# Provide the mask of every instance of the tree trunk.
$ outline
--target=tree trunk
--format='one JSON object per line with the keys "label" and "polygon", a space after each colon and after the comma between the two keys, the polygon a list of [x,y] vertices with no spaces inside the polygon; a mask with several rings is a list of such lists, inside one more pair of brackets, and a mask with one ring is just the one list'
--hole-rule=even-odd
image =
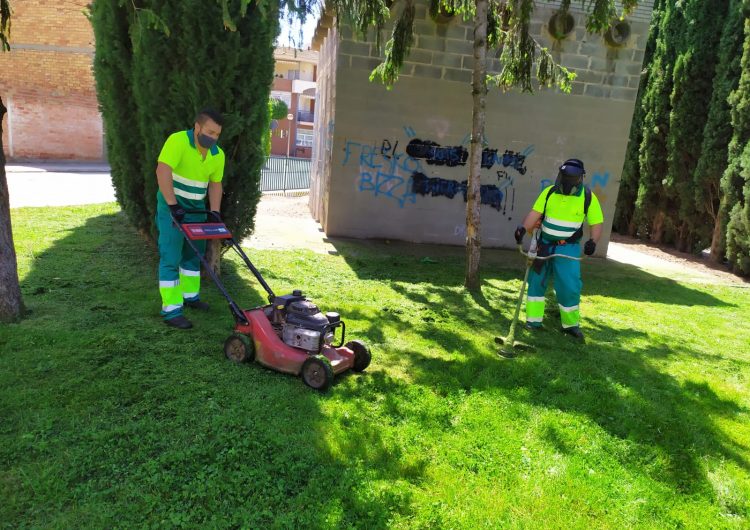
{"label": "tree trunk", "polygon": [[722,198],[722,203],[719,208],[719,211],[715,217],[714,222],[714,227],[710,249],[710,259],[716,263],[722,263],[724,260],[724,238],[722,218],[723,218],[725,208],[724,201],[724,195]]}
{"label": "tree trunk", "polygon": [[481,186],[480,176],[485,123],[485,109],[487,89],[486,69],[488,0],[476,0],[476,12],[474,22],[474,55],[472,88],[473,102],[472,128],[470,154],[470,170],[467,187],[466,248],[466,270],[465,287],[470,290],[477,290],[480,286],[479,268],[480,264],[481,242],[480,232]]}
{"label": "tree trunk", "polygon": [[664,237],[665,221],[665,215],[662,211],[658,211],[654,218],[651,232],[650,236],[650,240],[654,243],[658,244],[662,243]]}
{"label": "tree trunk", "polygon": [[9,195],[5,167],[5,159],[2,142],[2,119],[7,111],[0,99],[0,322],[17,321],[25,311],[21,295],[17,271],[17,264],[12,232],[10,213]]}
{"label": "tree trunk", "polygon": [[[208,240],[206,247],[206,259],[215,273],[219,276],[221,275],[221,240]],[[208,275],[204,270],[203,276],[205,279]]]}

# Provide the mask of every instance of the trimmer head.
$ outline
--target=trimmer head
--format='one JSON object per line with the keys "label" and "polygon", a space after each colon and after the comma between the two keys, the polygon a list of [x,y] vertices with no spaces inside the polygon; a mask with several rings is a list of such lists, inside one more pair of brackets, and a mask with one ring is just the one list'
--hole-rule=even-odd
{"label": "trimmer head", "polygon": [[495,337],[494,341],[501,346],[497,354],[505,358],[514,358],[524,351],[531,351],[532,347],[528,344],[513,340],[512,342],[509,337]]}

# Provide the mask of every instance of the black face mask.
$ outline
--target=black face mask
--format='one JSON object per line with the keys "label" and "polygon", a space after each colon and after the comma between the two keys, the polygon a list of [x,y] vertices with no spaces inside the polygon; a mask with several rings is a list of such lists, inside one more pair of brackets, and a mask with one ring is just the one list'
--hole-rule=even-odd
{"label": "black face mask", "polygon": [[197,139],[201,146],[207,149],[211,149],[217,142],[217,139],[211,137],[207,135],[200,133],[202,134],[198,134]]}
{"label": "black face mask", "polygon": [[585,171],[581,168],[577,166],[568,164],[563,164],[559,170],[556,184],[561,192],[565,195],[572,195],[578,193],[579,189],[582,184]]}

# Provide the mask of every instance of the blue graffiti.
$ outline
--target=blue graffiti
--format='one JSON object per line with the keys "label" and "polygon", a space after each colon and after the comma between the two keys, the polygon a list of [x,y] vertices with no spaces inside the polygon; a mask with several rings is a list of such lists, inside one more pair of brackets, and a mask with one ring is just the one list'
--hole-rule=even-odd
{"label": "blue graffiti", "polygon": [[399,175],[399,173],[410,175],[415,172],[422,170],[421,163],[405,154],[396,152],[397,143],[393,147],[386,139],[380,147],[348,141],[344,147],[345,155],[342,165],[347,166],[352,160],[357,159],[359,167],[359,177],[358,188],[360,192],[369,192],[376,196],[382,196],[397,201],[400,207],[416,203],[416,197],[412,190],[411,178]]}
{"label": "blue graffiti", "polygon": [[604,188],[607,186],[610,176],[610,172],[604,172],[604,174],[597,172],[591,177],[591,187],[598,185],[602,188]]}
{"label": "blue graffiti", "polygon": [[390,174],[377,171],[373,180],[373,174],[367,171],[362,171],[360,175],[359,188],[359,192],[372,192],[374,196],[384,196],[396,200],[401,208],[407,203],[412,204],[416,203],[416,196],[411,189],[412,187],[411,178],[405,179],[395,174]]}

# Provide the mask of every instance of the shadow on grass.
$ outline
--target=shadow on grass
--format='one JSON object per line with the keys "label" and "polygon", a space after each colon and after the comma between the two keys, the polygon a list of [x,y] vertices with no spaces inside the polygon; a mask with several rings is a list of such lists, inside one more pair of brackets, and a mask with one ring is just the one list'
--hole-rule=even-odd
{"label": "shadow on grass", "polygon": [[[587,345],[583,346],[552,330],[529,336],[520,331],[516,338],[535,344],[535,351],[509,362],[496,356],[497,347],[490,341],[493,334],[504,335],[511,323],[497,308],[513,308],[518,295],[520,268],[516,270],[485,265],[483,292],[468,294],[462,287],[463,259],[450,250],[436,258],[441,248],[412,246],[405,252],[392,253],[390,246],[368,242],[360,247],[348,241],[336,244],[339,253],[360,279],[382,281],[412,303],[410,308],[383,307],[379,312],[351,314],[359,320],[370,321],[363,333],[372,341],[383,344],[403,333],[415,333],[434,349],[400,351],[396,357],[412,383],[394,379],[383,380],[393,395],[407,396],[409,384],[425,385],[443,396],[497,389],[516,401],[550,409],[584,415],[615,438],[628,441],[627,450],[617,456],[623,465],[686,494],[711,490],[701,460],[707,456],[731,460],[746,470],[750,468],[742,453],[746,450],[720,431],[711,416],[735,417],[748,409],[717,396],[706,383],[681,382],[659,368],[655,361],[680,354],[711,362],[710,356],[678,341],[668,343],[636,329],[616,329],[595,322],[587,327]],[[733,307],[710,294],[664,278],[653,276],[633,267],[617,265],[613,280],[605,270],[594,270],[584,287],[584,295],[599,294],[610,298],[692,306]],[[485,341],[470,340],[451,323],[459,320],[468,323]],[[575,451],[556,432],[549,431],[547,440],[563,452]],[[552,323],[560,322],[554,304],[547,316]],[[621,344],[644,344],[648,346],[623,348]],[[435,259],[422,260],[426,254]]]}
{"label": "shadow on grass", "polygon": [[[156,249],[133,232],[122,213],[87,217],[84,224],[73,214],[55,223],[61,234],[51,247],[36,255],[21,288],[33,312],[27,320],[3,330],[4,355],[0,359],[0,399],[3,417],[2,474],[6,477],[0,490],[4,500],[0,518],[12,526],[173,526],[314,528],[347,526],[386,527],[395,514],[407,515],[411,509],[410,495],[390,486],[373,491],[369,483],[408,475],[417,480],[423,468],[398,464],[399,457],[372,426],[365,425],[344,442],[345,453],[336,452],[326,441],[334,432],[327,417],[337,395],[320,395],[304,386],[301,380],[256,366],[235,366],[223,358],[222,345],[234,322],[218,289],[204,283],[203,298],[212,305],[208,313],[187,313],[197,327],[187,332],[166,328],[159,317]],[[264,294],[240,262],[224,259],[223,275],[227,288],[243,308],[264,303]]]}
{"label": "shadow on grass", "polygon": [[[376,240],[359,241],[341,238],[327,240],[336,247],[338,254],[344,257],[360,279],[371,279],[407,282],[417,276],[421,277],[432,270],[447,266],[457,272],[441,285],[463,285],[464,248],[460,247],[429,244],[412,244],[401,242],[386,243]],[[674,305],[720,307],[735,307],[728,303],[700,290],[691,288],[670,279],[653,275],[637,267],[597,258],[586,258],[582,265],[584,285],[584,294],[609,296],[620,299]],[[484,277],[493,277],[499,274],[504,278],[506,272],[517,271],[509,274],[509,278],[522,278],[525,260],[517,251],[494,249],[482,249],[482,268]],[[370,263],[368,255],[384,253],[393,257],[392,268],[383,268],[380,259]],[[589,274],[600,276],[601,281],[588,283]],[[409,268],[399,267],[407,262],[412,264]]]}

